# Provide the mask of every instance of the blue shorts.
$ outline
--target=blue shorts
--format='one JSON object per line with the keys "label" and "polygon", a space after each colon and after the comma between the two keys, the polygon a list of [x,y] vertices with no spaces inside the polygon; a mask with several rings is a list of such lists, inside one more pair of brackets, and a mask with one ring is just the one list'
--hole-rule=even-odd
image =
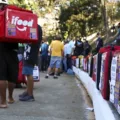
{"label": "blue shorts", "polygon": [[52,56],[51,57],[49,68],[50,67],[51,68],[55,68],[53,67],[57,68],[61,68],[62,57]]}
{"label": "blue shorts", "polygon": [[34,67],[28,66],[24,66],[22,70],[22,74],[27,75],[33,75],[33,71]]}

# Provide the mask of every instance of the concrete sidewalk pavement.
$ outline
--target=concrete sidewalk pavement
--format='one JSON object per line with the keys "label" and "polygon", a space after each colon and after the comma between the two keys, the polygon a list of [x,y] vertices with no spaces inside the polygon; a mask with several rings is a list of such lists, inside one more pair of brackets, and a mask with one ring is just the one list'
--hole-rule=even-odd
{"label": "concrete sidewalk pavement", "polygon": [[74,76],[69,76],[65,74],[63,74],[57,79],[53,79],[53,77],[51,75],[49,79],[45,79],[45,74],[43,73],[42,72],[40,76],[41,81],[37,83],[35,83],[34,93],[35,97],[35,101],[33,102],[22,102],[18,100],[18,95],[23,92],[24,88],[20,89],[15,89],[14,93],[14,97],[16,101],[14,104],[11,105],[10,104],[8,109],[0,109],[0,120],[87,120],[86,107],[82,92],[80,90],[77,86]]}

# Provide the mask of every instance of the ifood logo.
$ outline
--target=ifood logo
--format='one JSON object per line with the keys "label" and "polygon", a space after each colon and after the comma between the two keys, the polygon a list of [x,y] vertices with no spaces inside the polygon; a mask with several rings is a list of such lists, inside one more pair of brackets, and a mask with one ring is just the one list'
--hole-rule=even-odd
{"label": "ifood logo", "polygon": [[[13,16],[12,15],[12,19],[11,24],[12,24],[16,25],[18,30],[21,31],[26,31],[27,29],[27,27],[32,27],[33,25],[34,20],[33,22],[33,20],[29,21],[20,19],[19,17]],[[23,25],[23,28],[20,28],[17,26],[22,25]]]}

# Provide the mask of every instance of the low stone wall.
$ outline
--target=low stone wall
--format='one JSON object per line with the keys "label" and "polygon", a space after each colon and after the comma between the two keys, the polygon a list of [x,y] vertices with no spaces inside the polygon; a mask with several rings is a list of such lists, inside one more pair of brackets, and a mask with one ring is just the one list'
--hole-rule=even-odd
{"label": "low stone wall", "polygon": [[103,99],[101,94],[100,91],[99,92],[96,88],[96,85],[94,81],[93,81],[91,77],[89,77],[89,75],[85,72],[79,69],[80,68],[73,67],[73,70],[76,75],[83,84],[87,90],[93,102],[94,109],[96,120],[116,120],[113,113],[112,112],[111,108],[109,107],[111,106],[109,106],[107,101]]}

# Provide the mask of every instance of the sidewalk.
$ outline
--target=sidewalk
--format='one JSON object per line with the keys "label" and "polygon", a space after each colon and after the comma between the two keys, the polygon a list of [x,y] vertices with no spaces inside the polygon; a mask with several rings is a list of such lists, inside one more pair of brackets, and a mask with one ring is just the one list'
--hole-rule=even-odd
{"label": "sidewalk", "polygon": [[86,112],[85,107],[86,109],[85,101],[84,101],[82,93],[76,84],[75,78],[74,76],[70,76],[63,74],[57,79],[53,79],[53,78],[51,75],[49,79],[46,79],[44,78],[45,74],[43,73],[41,73],[41,80],[39,83],[35,83],[34,93],[35,95],[35,102],[21,102],[18,100],[18,96],[22,91],[23,93],[24,88],[20,89],[15,89],[14,95],[16,102],[13,104],[11,106],[10,104],[8,109],[0,109],[0,120],[87,120],[86,116]]}

